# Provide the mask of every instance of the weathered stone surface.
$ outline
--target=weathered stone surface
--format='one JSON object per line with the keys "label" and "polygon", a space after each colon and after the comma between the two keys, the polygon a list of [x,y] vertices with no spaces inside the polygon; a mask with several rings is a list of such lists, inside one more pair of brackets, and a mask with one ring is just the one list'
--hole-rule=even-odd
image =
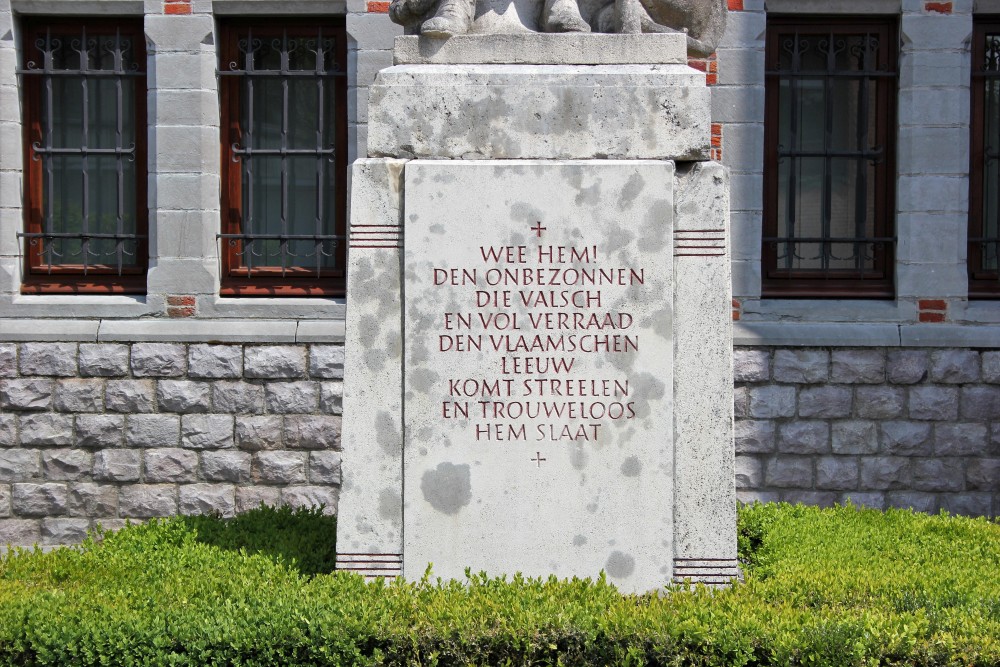
{"label": "weathered stone surface", "polygon": [[833,422],[831,439],[833,454],[872,454],[878,452],[878,432],[875,422],[859,420]]}
{"label": "weathered stone surface", "polygon": [[781,497],[782,501],[794,504],[799,503],[820,507],[831,507],[838,501],[838,494],[830,491],[808,491],[791,490],[782,492]]}
{"label": "weathered stone surface", "polygon": [[933,451],[932,429],[930,423],[905,421],[886,421],[879,424],[881,439],[881,451],[890,454],[905,456],[911,456],[930,455]]}
{"label": "weathered stone surface", "polygon": [[1000,458],[974,458],[969,460],[968,466],[966,472],[968,485],[968,489],[980,491],[1000,491]]}
{"label": "weathered stone surface", "polygon": [[119,512],[122,517],[131,518],[146,518],[170,516],[177,513],[176,489],[175,485],[131,485],[122,487],[120,492],[119,507]]}
{"label": "weathered stone surface", "polygon": [[139,414],[128,416],[125,432],[125,444],[129,447],[173,447],[178,443],[180,434],[180,419],[177,415],[157,414]]}
{"label": "weathered stone surface", "polygon": [[0,378],[13,377],[17,375],[17,363],[16,344],[12,343],[0,343]]}
{"label": "weathered stone surface", "polygon": [[[981,364],[982,378],[983,382],[995,384],[1000,383],[1000,351],[986,351],[981,354]],[[0,376],[3,376],[2,372],[0,372]]]}
{"label": "weathered stone surface", "polygon": [[341,463],[341,454],[338,452],[315,451],[310,454],[309,461],[309,481],[314,484],[321,484],[340,485],[342,480]]}
{"label": "weathered stone surface", "polygon": [[881,456],[883,457],[861,457],[861,488],[871,490],[884,490],[905,489],[910,486],[912,478],[912,462],[909,458]]}
{"label": "weathered stone surface", "polygon": [[859,477],[859,469],[858,460],[853,457],[831,456],[821,456],[816,461],[816,485],[818,489],[843,491],[857,489]]}
{"label": "weathered stone surface", "polygon": [[935,350],[931,355],[930,381],[934,382],[951,383],[966,383],[979,381],[979,355],[976,351],[960,350]]}
{"label": "weathered stone surface", "polygon": [[94,455],[93,477],[95,481],[120,482],[134,482],[139,480],[141,468],[141,456],[139,451],[133,450],[101,450]]}
{"label": "weathered stone surface", "polygon": [[27,376],[55,376],[68,377],[77,374],[77,345],[73,343],[25,343],[20,345],[20,356],[19,365],[21,374]]}
{"label": "weathered stone surface", "polygon": [[104,389],[103,381],[91,379],[73,379],[58,380],[55,385],[54,407],[57,411],[79,413],[98,412],[102,410],[104,401],[103,393]]}
{"label": "weathered stone surface", "polygon": [[180,377],[186,372],[186,353],[185,346],[177,344],[161,343],[137,343],[132,346],[131,355],[131,366],[134,377]]}
{"label": "weathered stone surface", "polygon": [[121,344],[90,344],[84,343],[79,345],[79,374],[84,377],[121,377],[127,375],[129,371],[129,346]]}
{"label": "weathered stone surface", "polygon": [[824,453],[830,451],[830,428],[828,423],[823,421],[796,421],[783,424],[779,427],[778,451],[783,453],[806,454]]}
{"label": "weathered stone surface", "polygon": [[766,503],[776,503],[781,501],[781,493],[777,491],[740,490],[739,490],[737,490],[737,500],[743,504]]}
{"label": "weathered stone surface", "polygon": [[160,380],[157,387],[157,400],[160,410],[177,413],[205,413],[211,411],[211,388],[209,383],[205,382]]}
{"label": "weathered stone surface", "polygon": [[155,405],[155,383],[150,380],[110,380],[106,383],[105,392],[105,406],[108,411],[130,414],[153,412]]}
{"label": "weathered stone surface", "polygon": [[0,380],[0,409],[24,410],[46,410],[51,406],[54,384],[52,380],[34,378],[32,379],[20,379]]}
{"label": "weathered stone surface", "polygon": [[225,379],[232,379],[241,378],[243,370],[243,347],[236,345],[190,345],[188,352],[188,376],[194,378]]}
{"label": "weathered stone surface", "polygon": [[813,484],[813,464],[811,458],[802,456],[780,456],[769,460],[766,465],[765,480],[767,486],[782,488],[811,488]]}
{"label": "weathered stone surface", "polygon": [[41,521],[41,535],[42,543],[46,545],[67,545],[80,543],[85,539],[90,528],[90,521],[86,519],[60,518],[46,518]]}
{"label": "weathered stone surface", "polygon": [[765,420],[740,420],[735,423],[735,442],[736,452],[740,454],[757,453],[764,453],[773,451],[775,447],[775,427],[774,422]]}
{"label": "weathered stone surface", "polygon": [[309,352],[309,373],[312,378],[321,379],[343,379],[344,367],[344,346],[312,345]]}
{"label": "weathered stone surface", "polygon": [[919,492],[907,491],[903,492],[888,493],[886,496],[887,505],[891,507],[906,509],[911,509],[915,511],[929,513],[935,513],[938,507],[937,494]]}
{"label": "weathered stone surface", "polygon": [[34,517],[62,515],[66,513],[68,502],[68,490],[66,484],[56,483],[45,483],[41,484],[29,483],[14,483],[12,487],[12,511],[19,516],[30,516]]}
{"label": "weathered stone surface", "polygon": [[255,482],[270,484],[285,484],[304,483],[306,479],[306,462],[308,454],[304,452],[276,451],[262,451],[254,454],[252,470],[252,477]]}
{"label": "weathered stone surface", "polygon": [[736,382],[767,382],[770,378],[770,353],[766,350],[744,349],[734,349],[734,378]]}
{"label": "weathered stone surface", "polygon": [[960,459],[918,459],[913,461],[913,479],[912,488],[921,491],[961,491],[964,487],[965,478],[963,463]]}
{"label": "weathered stone surface", "polygon": [[757,457],[741,456],[736,458],[736,486],[737,490],[755,489],[763,486],[764,476],[764,470],[762,461]]}
{"label": "weathered stone surface", "polygon": [[39,452],[36,450],[18,449],[0,450],[0,482],[19,482],[38,478],[41,473]]}
{"label": "weathered stone surface", "polygon": [[76,481],[90,476],[93,465],[93,457],[91,453],[81,449],[56,449],[41,452],[42,470],[44,478],[51,481]]}
{"label": "weathered stone surface", "polygon": [[279,505],[281,501],[281,489],[276,487],[254,486],[240,486],[236,488],[236,512],[241,513],[259,507],[260,505],[275,506]]}
{"label": "weathered stone surface", "polygon": [[340,449],[341,417],[321,416],[295,415],[284,417],[283,441],[286,447],[292,448],[315,449]]}
{"label": "weathered stone surface", "polygon": [[216,382],[212,384],[213,405],[216,412],[253,414],[264,412],[264,386],[240,381],[234,382]]}
{"label": "weathered stone surface", "polygon": [[949,424],[939,423],[934,426],[935,448],[935,453],[942,456],[979,456],[987,454],[987,428],[985,424],[977,423],[959,423]]}
{"label": "weathered stone surface", "polygon": [[0,414],[0,447],[11,447],[17,445],[17,439],[16,419],[14,415],[10,414]]}
{"label": "weathered stone surface", "polygon": [[38,520],[26,519],[5,519],[0,521],[0,544],[18,546],[30,546],[40,542],[40,525]]}
{"label": "weathered stone surface", "polygon": [[98,448],[121,446],[122,442],[125,424],[125,415],[96,414],[94,415],[78,415],[75,420],[74,433],[76,446]]}
{"label": "weathered stone surface", "polygon": [[250,451],[281,448],[282,443],[282,418],[278,416],[248,416],[238,415],[235,419],[235,438],[237,447]]}
{"label": "weathered stone surface", "polygon": [[327,515],[336,515],[338,504],[339,491],[336,487],[320,486],[294,486],[281,489],[281,503],[295,508],[302,507],[323,508],[323,513]]}
{"label": "weathered stone surface", "polygon": [[768,386],[752,387],[750,391],[750,415],[755,418],[765,418],[788,417],[793,416],[795,412],[795,401],[796,397],[794,387],[769,385]]}
{"label": "weathered stone surface", "polygon": [[243,451],[225,450],[204,451],[201,456],[201,466],[202,476],[209,481],[244,483],[251,480],[251,454]]}
{"label": "weathered stone surface", "polygon": [[979,492],[973,493],[943,494],[940,499],[941,508],[951,513],[966,516],[992,516],[992,494]]}
{"label": "weathered stone surface", "polygon": [[749,417],[749,390],[747,386],[734,387],[734,417],[737,419],[743,419]]}
{"label": "weathered stone surface", "polygon": [[915,384],[925,379],[929,371],[929,352],[920,350],[902,350],[900,351],[890,351],[887,356],[887,378],[889,382],[896,384]]}
{"label": "weathered stone surface", "polygon": [[246,378],[284,379],[300,378],[305,376],[306,366],[306,348],[295,346],[246,346],[244,353],[244,374]]}
{"label": "weathered stone surface", "polygon": [[823,382],[829,378],[829,353],[824,350],[811,350],[807,349],[797,350],[780,349],[775,351],[773,365],[773,377],[775,381],[782,382],[808,384]]}
{"label": "weathered stone surface", "polygon": [[145,466],[144,481],[148,483],[187,482],[193,482],[197,480],[199,462],[197,453],[189,450],[174,448],[145,450]]}
{"label": "weathered stone surface", "polygon": [[961,389],[961,416],[966,419],[983,420],[995,420],[1000,419],[1000,387],[988,386],[966,386]]}
{"label": "weathered stone surface", "polygon": [[855,389],[855,415],[862,418],[875,419],[894,419],[902,417],[905,411],[906,399],[905,389],[889,385],[881,385],[877,386],[860,386]]}
{"label": "weathered stone surface", "polygon": [[23,415],[20,419],[20,441],[23,446],[68,446],[73,444],[74,436],[73,416],[47,413]]}
{"label": "weathered stone surface", "polygon": [[880,383],[885,381],[886,373],[886,355],[884,350],[835,350],[832,354],[831,381],[837,383],[862,384]]}
{"label": "weathered stone surface", "polygon": [[886,510],[886,497],[884,493],[876,492],[849,492],[841,495],[840,504],[844,505],[849,504],[859,507],[881,510]]}
{"label": "weathered stone surface", "polygon": [[69,485],[67,509],[70,516],[76,516],[97,518],[102,517],[112,517],[117,515],[118,487],[113,485],[105,485],[94,483],[75,483]]}
{"label": "weathered stone surface", "polygon": [[850,388],[845,387],[828,385],[815,387],[803,388],[799,395],[799,416],[810,418],[832,418],[849,417],[851,410],[852,397]]}
{"label": "weathered stone surface", "polygon": [[6,518],[10,517],[12,512],[11,507],[11,484],[0,484],[0,518]]}
{"label": "weathered stone surface", "polygon": [[959,400],[958,388],[927,385],[909,388],[909,418],[917,420],[937,420],[952,421],[958,418]]}
{"label": "weathered stone surface", "polygon": [[313,382],[280,382],[267,384],[265,388],[266,404],[268,412],[280,414],[311,413],[317,411],[319,391],[318,383]]}
{"label": "weathered stone surface", "polygon": [[211,415],[184,415],[182,419],[181,432],[181,446],[193,449],[216,449],[234,447],[234,423],[232,415],[209,414]]}
{"label": "weathered stone surface", "polygon": [[231,517],[235,515],[236,509],[236,493],[234,485],[220,484],[189,484],[180,486],[178,490],[179,512],[185,515],[201,515],[218,514],[224,517]]}
{"label": "weathered stone surface", "polygon": [[340,382],[324,382],[320,384],[320,411],[329,414],[341,415],[343,411],[343,384]]}

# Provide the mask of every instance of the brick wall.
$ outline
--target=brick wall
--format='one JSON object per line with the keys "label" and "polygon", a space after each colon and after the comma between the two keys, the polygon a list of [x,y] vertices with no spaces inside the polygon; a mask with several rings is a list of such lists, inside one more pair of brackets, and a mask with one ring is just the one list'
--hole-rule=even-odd
{"label": "brick wall", "polygon": [[113,344],[61,343],[0,343],[0,544],[53,544],[79,541],[96,522],[113,529],[128,519],[217,512],[227,516],[260,504],[325,505],[328,512],[336,512],[340,480],[340,441],[343,347],[334,345],[224,345],[156,343]]}
{"label": "brick wall", "polygon": [[879,508],[894,506],[933,512],[943,509],[960,515],[1000,515],[1000,352],[963,349],[900,349],[740,348],[735,351],[737,484],[741,500],[783,500],[823,505],[848,501]]}

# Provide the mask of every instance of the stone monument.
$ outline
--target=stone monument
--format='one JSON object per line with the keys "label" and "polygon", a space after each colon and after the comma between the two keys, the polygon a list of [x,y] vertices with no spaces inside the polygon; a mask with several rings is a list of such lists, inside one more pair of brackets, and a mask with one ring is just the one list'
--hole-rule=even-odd
{"label": "stone monument", "polygon": [[646,34],[537,33],[527,30],[397,38],[394,66],[380,72],[370,93],[368,157],[353,164],[343,438],[343,483],[339,508],[337,567],[367,575],[419,578],[432,563],[435,576],[462,578],[466,568],[489,573],[596,577],[602,569],[622,591],[647,591],[684,579],[722,585],[737,575],[732,426],[731,316],[727,172],[709,160],[709,93],[703,75],[685,64],[692,41],[679,29]]}

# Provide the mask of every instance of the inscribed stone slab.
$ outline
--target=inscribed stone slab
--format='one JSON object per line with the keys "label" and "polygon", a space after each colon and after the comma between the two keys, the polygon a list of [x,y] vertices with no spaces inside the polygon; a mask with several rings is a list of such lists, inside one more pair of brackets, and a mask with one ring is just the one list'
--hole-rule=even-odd
{"label": "inscribed stone slab", "polygon": [[418,579],[431,562],[435,576],[462,578],[465,567],[495,575],[519,572],[533,576],[595,576],[602,570],[624,591],[647,591],[670,582],[673,550],[672,333],[672,236],[674,165],[668,161],[414,161],[406,163],[404,179],[404,575]]}

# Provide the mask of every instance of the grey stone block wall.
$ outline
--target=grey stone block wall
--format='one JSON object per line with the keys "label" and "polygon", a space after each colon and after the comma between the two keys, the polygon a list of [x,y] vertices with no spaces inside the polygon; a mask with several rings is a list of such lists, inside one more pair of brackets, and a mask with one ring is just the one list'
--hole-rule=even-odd
{"label": "grey stone block wall", "polygon": [[80,541],[96,524],[115,529],[126,521],[178,514],[219,513],[227,517],[261,504],[325,505],[327,513],[336,513],[340,483],[340,448],[343,347],[335,345],[233,345],[161,343],[28,343],[0,343],[0,544],[59,544]]}
{"label": "grey stone block wall", "polygon": [[739,500],[784,501],[823,505],[848,502],[876,508],[899,507],[928,512],[943,510],[962,515],[1000,516],[1000,352],[962,349],[740,347],[734,351],[737,482]]}

